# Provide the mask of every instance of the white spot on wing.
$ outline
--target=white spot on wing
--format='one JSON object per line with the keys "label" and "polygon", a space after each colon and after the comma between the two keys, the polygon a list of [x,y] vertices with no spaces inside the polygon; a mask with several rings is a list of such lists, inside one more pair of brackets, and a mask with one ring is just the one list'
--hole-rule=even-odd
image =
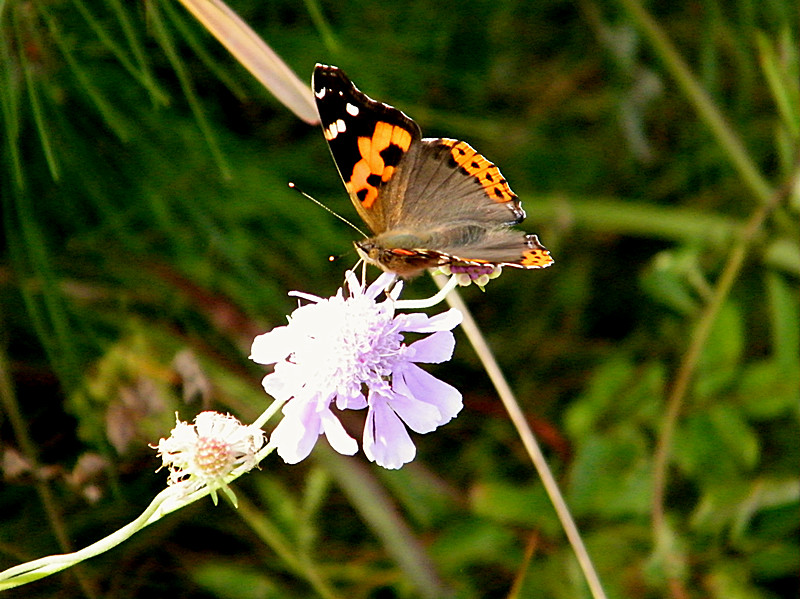
{"label": "white spot on wing", "polygon": [[326,128],[324,130],[324,137],[329,141],[335,139],[340,133],[344,133],[346,130],[346,123],[342,119],[338,119],[338,120],[332,123]]}
{"label": "white spot on wing", "polygon": [[346,105],[346,109],[347,113],[354,117],[358,115],[359,113],[359,108],[351,103],[347,103]]}
{"label": "white spot on wing", "polygon": [[325,97],[327,89],[323,87],[319,90],[315,92],[315,96],[319,99],[321,99]]}

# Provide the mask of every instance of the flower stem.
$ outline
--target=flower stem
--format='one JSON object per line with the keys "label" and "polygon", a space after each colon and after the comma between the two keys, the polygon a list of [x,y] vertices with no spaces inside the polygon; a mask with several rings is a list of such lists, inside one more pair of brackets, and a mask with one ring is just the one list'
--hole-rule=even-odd
{"label": "flower stem", "polygon": [[286,400],[274,400],[270,406],[253,422],[252,426],[258,428],[263,428],[264,424],[269,421],[274,414],[282,407]]}
{"label": "flower stem", "polygon": [[37,580],[75,565],[87,559],[101,554],[118,545],[149,524],[159,518],[163,513],[153,518],[164,502],[174,494],[174,488],[168,488],[160,493],[140,516],[125,526],[104,538],[78,551],[66,554],[48,556],[10,568],[0,573],[0,591],[16,587]]}
{"label": "flower stem", "polygon": [[[187,495],[180,486],[173,485],[159,493],[139,517],[108,536],[76,552],[48,556],[12,567],[0,573],[0,591],[20,586],[45,577],[73,566],[81,562],[110,550],[123,542],[144,528],[171,513],[210,494],[212,489],[205,486]],[[230,474],[226,479],[226,485],[251,469],[247,467],[241,467]]]}
{"label": "flower stem", "polygon": [[[606,595],[567,505],[537,441],[514,395],[481,332],[464,302],[458,293],[450,293],[447,297],[448,304],[462,312],[463,316],[462,326],[469,340],[476,352],[500,397],[537,471],[574,552],[590,590],[593,599],[605,599]],[[444,277],[434,275],[434,279],[441,289],[445,287]]]}
{"label": "flower stem", "polygon": [[653,534],[657,545],[665,536],[665,520],[664,499],[669,458],[672,439],[677,421],[683,407],[687,393],[702,352],[717,316],[742,268],[750,246],[766,219],[772,211],[790,192],[800,179],[800,169],[797,170],[789,183],[774,193],[769,201],[758,206],[744,228],[736,244],[732,247],[715,287],[711,298],[696,323],[689,346],[680,363],[671,392],[667,400],[666,414],[659,435],[654,458],[652,513]]}

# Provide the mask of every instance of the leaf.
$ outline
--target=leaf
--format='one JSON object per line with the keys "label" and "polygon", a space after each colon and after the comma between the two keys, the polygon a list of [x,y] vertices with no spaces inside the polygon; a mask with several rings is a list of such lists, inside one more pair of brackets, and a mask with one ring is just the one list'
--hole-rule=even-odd
{"label": "leaf", "polygon": [[270,579],[263,568],[251,567],[244,567],[235,563],[227,563],[216,558],[190,568],[191,575],[195,582],[216,597],[223,599],[267,599],[285,596],[277,584]]}
{"label": "leaf", "polygon": [[618,421],[640,422],[650,426],[657,421],[664,393],[665,377],[665,369],[662,363],[655,361],[635,367],[630,357],[625,354],[615,354],[596,369],[586,391],[570,406],[565,417],[565,426],[571,438],[579,440],[597,430],[602,430]]}
{"label": "leaf", "polygon": [[794,381],[800,380],[800,362],[797,357],[800,353],[800,310],[797,299],[797,288],[790,289],[784,277],[770,272],[766,278],[769,302],[769,311],[772,325],[773,343],[773,351],[783,371],[783,376]]}
{"label": "leaf", "polygon": [[705,583],[711,598],[728,599],[763,599],[762,591],[751,583],[752,576],[749,571],[750,565],[745,559],[730,559],[723,561],[717,562],[713,570],[709,572]]}
{"label": "leaf", "polygon": [[480,564],[484,567],[490,564],[500,564],[517,563],[521,557],[519,548],[515,543],[515,535],[505,528],[495,523],[476,518],[460,518],[451,527],[444,531],[431,548],[431,553],[443,567],[454,567],[462,569],[471,563]]}
{"label": "leaf", "polygon": [[719,392],[731,383],[739,372],[744,349],[744,330],[741,311],[733,301],[728,301],[722,306],[710,333],[698,363],[695,393],[702,398],[707,398]]}
{"label": "leaf", "polygon": [[579,439],[588,434],[597,427],[599,422],[617,397],[624,393],[628,381],[633,374],[634,367],[629,358],[623,355],[614,355],[595,370],[587,388],[578,400],[574,402],[567,412],[565,419],[566,428],[572,438]]}
{"label": "leaf", "polygon": [[699,266],[696,249],[685,249],[681,251],[672,250],[661,252],[653,259],[652,263],[640,280],[642,288],[651,298],[680,314],[688,316],[696,312],[699,304],[693,286],[689,283],[696,278],[702,278],[702,274]]}
{"label": "leaf", "polygon": [[560,528],[550,501],[541,485],[518,485],[502,482],[481,483],[475,487],[470,496],[471,507],[476,514],[500,523],[543,529],[548,535],[557,535]]}
{"label": "leaf", "polygon": [[651,477],[652,473],[646,439],[628,425],[603,436],[593,435],[579,446],[570,474],[568,503],[576,513],[602,515],[612,517],[646,514],[650,509],[652,485]]}
{"label": "leaf", "polygon": [[[766,511],[788,507],[794,511],[800,499],[800,482],[795,478],[759,478],[749,485],[746,495],[738,506],[732,534],[734,540],[744,539],[748,529],[757,515]],[[797,524],[790,524],[790,528],[795,528]],[[778,535],[782,534],[781,530]]]}
{"label": "leaf", "polygon": [[736,391],[739,397],[738,402],[748,416],[760,420],[767,420],[795,410],[800,402],[800,386],[794,376],[783,368],[775,359],[763,360],[747,365],[743,371],[740,383]]}
{"label": "leaf", "polygon": [[758,462],[760,451],[760,445],[758,436],[751,426],[744,420],[742,413],[733,406],[721,404],[711,408],[708,413],[713,429],[708,432],[717,435],[727,448],[725,455],[727,459],[735,460],[746,470],[752,469]]}
{"label": "leaf", "polygon": [[688,475],[697,477],[699,482],[712,484],[732,478],[736,478],[739,474],[750,470],[757,464],[760,451],[759,439],[755,432],[744,419],[741,413],[731,406],[718,405],[705,412],[693,414],[686,419],[676,432],[674,453],[678,462]]}

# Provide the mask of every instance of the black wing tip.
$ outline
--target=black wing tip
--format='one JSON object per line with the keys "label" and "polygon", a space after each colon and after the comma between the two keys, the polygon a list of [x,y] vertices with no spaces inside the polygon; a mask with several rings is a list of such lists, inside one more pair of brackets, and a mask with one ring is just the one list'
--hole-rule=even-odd
{"label": "black wing tip", "polygon": [[[318,79],[331,78],[339,79],[345,81],[349,84],[351,84],[350,78],[346,75],[342,69],[336,66],[320,63],[316,63],[312,75],[312,83],[317,83]],[[316,89],[316,84],[314,86]]]}

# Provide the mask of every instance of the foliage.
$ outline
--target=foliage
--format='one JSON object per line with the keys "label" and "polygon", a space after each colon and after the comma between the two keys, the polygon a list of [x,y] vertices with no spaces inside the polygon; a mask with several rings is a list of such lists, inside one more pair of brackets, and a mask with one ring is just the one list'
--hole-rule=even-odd
{"label": "foliage", "polygon": [[[662,3],[649,17],[634,0],[565,2],[263,2],[232,0],[230,5],[304,78],[318,61],[339,65],[371,96],[396,105],[421,123],[425,135],[464,138],[499,165],[529,212],[523,228],[538,234],[557,260],[546,272],[511,272],[466,297],[546,448],[610,597],[787,597],[797,589],[800,342],[798,215],[800,208],[800,66],[796,3]],[[285,186],[290,180],[348,219],[354,215],[319,130],[301,123],[258,85],[180,6],[167,0],[42,2],[0,1],[0,61],[2,245],[0,249],[0,426],[3,473],[0,545],[3,567],[92,542],[135,517],[166,481],[148,444],[169,433],[177,409],[185,420],[209,405],[251,421],[267,404],[259,383],[263,370],[246,359],[252,336],[284,321],[293,288],[325,296],[341,285],[342,271],[353,263],[353,232]],[[435,372],[465,394],[465,410],[452,424],[418,441],[419,458],[397,473],[368,467],[363,457],[341,458],[318,446],[307,463],[289,467],[274,458],[237,486],[238,511],[204,502],[174,515],[102,557],[8,596],[341,597],[583,597],[587,592],[543,491],[470,349],[462,337],[453,363]],[[430,296],[432,284],[421,277],[411,292]]]}

